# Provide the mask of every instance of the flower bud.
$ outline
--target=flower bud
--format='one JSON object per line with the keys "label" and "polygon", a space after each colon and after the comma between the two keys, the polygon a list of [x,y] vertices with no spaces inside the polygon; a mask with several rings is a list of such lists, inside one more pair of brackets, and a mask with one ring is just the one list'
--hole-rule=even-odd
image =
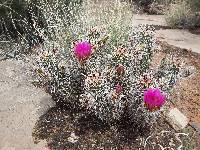
{"label": "flower bud", "polygon": [[125,73],[125,69],[123,65],[119,64],[121,65],[119,65],[116,67],[116,71],[118,75],[123,75]]}
{"label": "flower bud", "polygon": [[119,94],[123,91],[123,90],[122,86],[118,83],[115,88],[116,93]]}

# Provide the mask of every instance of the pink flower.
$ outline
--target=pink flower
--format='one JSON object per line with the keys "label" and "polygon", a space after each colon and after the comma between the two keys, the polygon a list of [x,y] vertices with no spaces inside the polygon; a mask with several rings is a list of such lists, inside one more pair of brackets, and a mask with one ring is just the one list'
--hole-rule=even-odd
{"label": "pink flower", "polygon": [[88,59],[92,52],[92,47],[90,43],[86,42],[79,42],[81,43],[77,43],[75,46],[74,51],[76,57],[80,63],[82,63],[86,60]]}
{"label": "pink flower", "polygon": [[159,109],[164,105],[165,101],[165,96],[162,94],[160,89],[156,88],[152,88],[148,89],[148,90],[144,92],[144,102],[146,107],[151,111],[153,111]]}
{"label": "pink flower", "polygon": [[123,90],[122,86],[118,83],[115,88],[116,93],[119,94],[123,91]]}

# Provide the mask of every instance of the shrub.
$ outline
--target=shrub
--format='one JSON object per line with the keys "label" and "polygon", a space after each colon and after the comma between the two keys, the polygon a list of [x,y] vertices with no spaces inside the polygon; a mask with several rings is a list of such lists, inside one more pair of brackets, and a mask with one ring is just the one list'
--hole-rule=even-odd
{"label": "shrub", "polygon": [[128,0],[132,3],[136,3],[135,4],[141,7],[146,7],[150,5],[155,1],[153,0]]}
{"label": "shrub", "polygon": [[[127,116],[131,122],[135,122],[138,126],[143,126],[152,123],[154,119],[159,113],[160,108],[164,103],[166,98],[176,81],[180,76],[180,71],[181,67],[169,58],[163,59],[160,67],[153,70],[150,66],[152,58],[157,49],[156,42],[154,35],[154,29],[150,26],[141,25],[137,27],[133,27],[130,23],[125,22],[124,14],[127,14],[121,9],[126,8],[124,3],[119,3],[111,10],[105,11],[106,7],[101,9],[95,17],[89,15],[95,13],[85,5],[86,11],[82,7],[83,12],[79,12],[80,18],[76,19],[75,24],[71,24],[63,30],[67,29],[68,37],[63,39],[63,41],[59,41],[60,38],[55,38],[55,41],[46,41],[43,47],[40,48],[35,56],[34,74],[37,85],[44,87],[57,103],[70,108],[81,109],[88,115],[95,115],[103,121],[110,124]],[[57,34],[61,30],[55,30]],[[112,16],[114,14],[119,17]],[[146,96],[144,98],[144,92]]]}
{"label": "shrub", "polygon": [[186,0],[186,2],[190,5],[191,9],[195,12],[196,11],[200,11],[200,1],[198,0]]}
{"label": "shrub", "polygon": [[[123,117],[124,115],[129,116],[132,121],[137,121],[140,125],[149,121],[155,114],[148,111],[144,106],[143,95],[146,90],[151,87],[153,88],[157,88],[167,93],[173,86],[178,76],[179,71],[177,66],[173,64],[165,64],[165,59],[159,69],[153,72],[149,70],[149,66],[156,47],[154,38],[152,28],[144,26],[139,26],[138,28],[134,29],[130,36],[128,41],[121,46],[111,49],[109,45],[109,37],[107,38],[108,33],[103,35],[98,31],[91,31],[88,35],[88,40],[93,46],[92,53],[79,52],[86,57],[78,55],[76,59],[77,52],[69,51],[64,53],[57,47],[53,47],[50,49],[41,51],[37,60],[37,67],[35,71],[38,83],[46,89],[58,103],[63,103],[73,108],[80,107],[86,110],[87,114],[94,114],[99,118],[108,123],[110,123]],[[84,45],[80,47],[82,51],[87,46]]]}
{"label": "shrub", "polygon": [[187,1],[182,1],[182,2],[171,6],[169,9],[169,10],[165,15],[167,24],[172,27],[175,28],[190,28],[199,27],[200,23],[200,18],[198,13],[196,13],[194,7],[192,5],[193,2],[192,1],[186,2]]}
{"label": "shrub", "polygon": [[[37,0],[3,0],[0,4],[0,34],[4,34],[8,37],[11,37],[15,39],[19,37],[26,40],[26,42],[28,42],[30,46],[35,44],[41,42],[41,30],[45,31],[45,35],[49,35],[48,30],[48,25],[50,25],[50,20],[45,20],[48,18],[45,16],[49,15],[47,11],[51,11],[53,14],[53,12],[58,15],[60,15],[64,12],[68,14],[70,10],[67,7],[72,4],[70,3],[77,4],[81,4],[82,0],[73,0],[75,1],[71,2],[68,0],[63,0],[58,2],[42,0],[41,1]],[[67,14],[68,18],[64,18],[68,20],[73,17],[68,15]],[[66,8],[63,11],[62,8]]]}
{"label": "shrub", "polygon": [[188,18],[190,17],[191,11],[191,10],[187,3],[183,2],[182,3],[174,5],[171,6],[168,13],[167,11],[166,14],[166,20],[167,24],[171,26],[172,27],[181,27],[183,28],[189,26]]}
{"label": "shrub", "polygon": [[25,33],[29,33],[33,31],[33,20],[34,18],[36,22],[41,24],[40,15],[41,15],[39,11],[36,6],[38,5],[38,1],[31,1],[29,2],[25,0],[17,0],[13,1],[9,0],[7,1],[3,0],[0,4],[0,15],[1,21],[0,26],[1,26],[0,30],[1,34],[5,34],[8,36],[16,38],[16,37],[21,35]]}

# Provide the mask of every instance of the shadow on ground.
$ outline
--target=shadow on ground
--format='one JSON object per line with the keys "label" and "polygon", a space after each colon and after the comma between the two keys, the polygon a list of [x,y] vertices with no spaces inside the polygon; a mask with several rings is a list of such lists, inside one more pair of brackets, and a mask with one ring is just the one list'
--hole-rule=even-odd
{"label": "shadow on ground", "polygon": [[[146,150],[155,149],[159,149],[168,147],[176,149],[182,146],[188,146],[188,142],[190,143],[190,137],[186,134],[180,134],[176,132],[161,118],[152,126],[147,126],[143,128],[136,125],[138,124],[130,123],[127,118],[122,119],[120,123],[113,125],[108,125],[104,123],[100,120],[93,116],[86,116],[83,112],[77,111],[70,112],[69,109],[64,109],[60,107],[52,107],[46,114],[42,115],[36,123],[32,135],[35,142],[36,143],[40,142],[40,140],[46,140],[48,149],[57,150],[73,150],[90,149],[94,150],[99,149],[106,150],[115,149],[119,150],[148,149]],[[188,147],[191,148],[191,145]],[[74,134],[72,137],[72,133]]]}
{"label": "shadow on ground", "polygon": [[[61,150],[66,149],[83,149],[87,148],[92,149],[112,149],[110,148],[123,149],[127,145],[129,148],[136,149],[140,147],[140,143],[135,140],[140,137],[148,136],[147,132],[150,133],[150,127],[147,126],[143,128],[138,126],[137,124],[132,123],[128,123],[128,119],[124,119],[117,125],[110,125],[106,124],[94,116],[87,116],[81,112],[70,112],[69,110],[59,107],[52,107],[46,114],[42,115],[36,123],[32,133],[35,143],[37,143],[41,140],[47,140],[48,145],[46,146],[50,149],[57,149]],[[77,142],[70,142],[68,137],[71,137],[71,133],[74,133],[78,138]]]}

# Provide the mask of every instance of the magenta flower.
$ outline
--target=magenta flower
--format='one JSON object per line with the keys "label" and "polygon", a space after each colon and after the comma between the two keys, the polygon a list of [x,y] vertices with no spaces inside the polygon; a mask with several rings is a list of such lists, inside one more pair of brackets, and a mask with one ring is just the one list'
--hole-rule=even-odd
{"label": "magenta flower", "polygon": [[145,105],[147,108],[148,109],[151,111],[153,111],[159,109],[165,104],[165,96],[162,94],[160,89],[156,88],[152,88],[148,89],[148,90],[144,92],[144,101]]}
{"label": "magenta flower", "polygon": [[74,51],[76,57],[80,63],[82,63],[89,58],[92,52],[92,47],[90,43],[86,42],[79,42],[81,43],[77,43],[75,46]]}

